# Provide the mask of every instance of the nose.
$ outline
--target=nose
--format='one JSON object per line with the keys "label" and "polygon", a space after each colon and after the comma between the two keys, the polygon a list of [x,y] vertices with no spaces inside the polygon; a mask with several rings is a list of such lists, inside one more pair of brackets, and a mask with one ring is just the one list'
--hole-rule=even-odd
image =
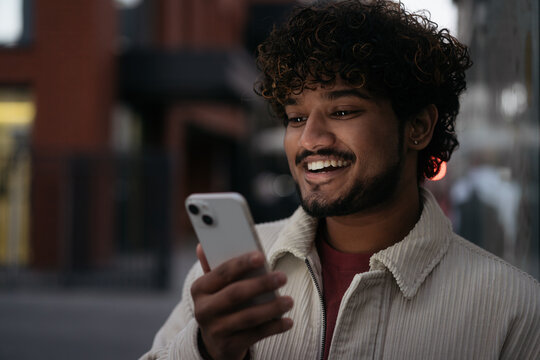
{"label": "nose", "polygon": [[299,145],[307,150],[313,151],[322,148],[330,147],[335,141],[335,136],[329,126],[327,119],[323,116],[313,112],[308,118],[303,128],[302,134],[299,140]]}

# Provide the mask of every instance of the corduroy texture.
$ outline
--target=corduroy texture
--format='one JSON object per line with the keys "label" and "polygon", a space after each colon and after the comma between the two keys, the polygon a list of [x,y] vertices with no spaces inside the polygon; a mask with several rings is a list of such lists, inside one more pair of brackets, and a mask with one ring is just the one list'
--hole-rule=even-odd
{"label": "corduroy texture", "polygon": [[[422,194],[424,203],[422,216],[411,232],[400,242],[373,255],[370,261],[370,272],[356,275],[342,300],[330,351],[331,359],[540,359],[540,285],[533,278],[453,233],[449,222],[430,193],[424,190]],[[252,359],[317,359],[320,355],[322,324],[322,307],[314,281],[321,286],[320,263],[313,242],[318,222],[299,209],[290,219],[259,225],[258,230],[271,266],[286,273],[289,281],[280,291],[293,297],[296,304],[287,315],[293,318],[295,324],[289,332],[261,340],[251,350]],[[199,265],[195,265],[186,279],[182,300],[156,336],[152,350],[140,359],[200,359],[196,346],[197,325],[193,317],[193,305],[189,290],[192,282],[202,273]],[[314,279],[310,274],[306,265],[306,259],[314,270]]]}

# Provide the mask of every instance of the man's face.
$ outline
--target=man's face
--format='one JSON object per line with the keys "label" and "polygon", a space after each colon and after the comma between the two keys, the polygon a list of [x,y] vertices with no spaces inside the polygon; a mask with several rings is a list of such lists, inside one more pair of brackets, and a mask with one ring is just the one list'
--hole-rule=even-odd
{"label": "man's face", "polygon": [[389,101],[376,99],[364,90],[338,83],[333,87],[306,89],[300,95],[292,96],[285,107],[285,111],[289,120],[286,130],[284,145],[291,173],[296,182],[304,209],[310,214],[317,217],[340,216],[358,213],[384,204],[392,198],[400,181],[404,161],[403,136],[398,120]]}

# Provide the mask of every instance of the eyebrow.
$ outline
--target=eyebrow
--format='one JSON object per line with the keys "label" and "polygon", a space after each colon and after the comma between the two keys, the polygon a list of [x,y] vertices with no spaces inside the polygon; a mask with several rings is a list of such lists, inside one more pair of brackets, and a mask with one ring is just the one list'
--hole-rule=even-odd
{"label": "eyebrow", "polygon": [[369,97],[365,92],[360,91],[357,89],[345,89],[341,90],[337,90],[326,92],[323,93],[323,98],[330,100],[335,100],[343,97],[347,97],[351,96],[356,97],[367,100],[371,99],[370,95]]}
{"label": "eyebrow", "polygon": [[[372,97],[365,93],[356,89],[344,89],[340,90],[335,90],[322,93],[322,98],[328,100],[336,100],[340,98],[346,97],[350,97],[350,96],[359,98],[367,100],[372,100]],[[295,98],[290,97],[284,101],[284,106],[291,105],[297,105],[299,101]]]}

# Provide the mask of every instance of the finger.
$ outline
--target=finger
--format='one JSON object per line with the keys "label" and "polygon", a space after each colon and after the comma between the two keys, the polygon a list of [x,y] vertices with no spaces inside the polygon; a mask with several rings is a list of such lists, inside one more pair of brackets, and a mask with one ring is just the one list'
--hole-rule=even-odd
{"label": "finger", "polygon": [[[274,319],[255,328],[238,332],[231,334],[225,334],[225,336],[216,342],[214,342],[210,339],[205,339],[205,333],[201,328],[201,335],[205,344],[212,343],[216,345],[213,352],[216,354],[223,355],[227,358],[234,358],[233,354],[245,354],[245,349],[247,349],[260,340],[266,337],[274,335],[287,331],[293,327],[293,321],[289,318],[283,318],[281,319]],[[212,349],[208,349],[210,353],[212,353]]]}
{"label": "finger", "polygon": [[199,243],[196,248],[196,253],[199,260],[204,273],[208,273],[211,270],[209,265],[205,254],[200,243]]}
{"label": "finger", "polygon": [[215,293],[230,284],[240,279],[250,271],[260,268],[264,265],[264,255],[260,252],[251,252],[231,259],[225,262],[196,280],[193,284],[192,289],[192,294],[205,293],[210,294]]}
{"label": "finger", "polygon": [[[200,323],[203,336],[212,339],[228,339],[239,334],[244,334],[256,330],[261,334],[265,335],[279,330],[279,325],[276,329],[276,324],[284,325],[288,323],[288,319],[282,322],[282,315],[291,309],[293,305],[292,297],[284,296],[264,304],[253,306],[225,316],[219,317],[212,317],[213,322],[208,324]],[[289,328],[284,327],[282,332]],[[270,329],[261,330],[267,327]]]}
{"label": "finger", "polygon": [[214,296],[216,302],[218,302],[228,313],[227,309],[239,309],[244,307],[251,302],[257,297],[264,294],[272,293],[281,287],[286,283],[287,279],[286,275],[281,272],[277,271],[274,272],[255,277],[245,279],[234,283],[218,292]]}
{"label": "finger", "polygon": [[280,319],[275,319],[265,323],[255,328],[248,329],[238,333],[234,335],[233,339],[237,339],[238,343],[243,347],[248,348],[257,342],[267,337],[285,332],[291,329],[294,324],[292,319],[288,318],[282,318]]}
{"label": "finger", "polygon": [[[199,324],[204,324],[213,322],[217,318],[225,318],[233,316],[232,323],[235,331],[243,329],[245,321],[246,326],[256,326],[275,317],[279,317],[291,307],[287,307],[280,311],[285,305],[283,301],[293,302],[289,297],[276,297],[275,290],[284,285],[286,281],[286,276],[282,273],[276,272],[256,278],[247,279],[237,282],[214,294],[204,297],[200,297],[195,304],[195,317]],[[262,300],[259,296],[265,294],[269,297]],[[222,324],[228,327],[226,320]],[[262,304],[257,301],[265,301]],[[245,309],[252,310],[246,312]],[[241,316],[246,316],[245,319]]]}
{"label": "finger", "polygon": [[273,322],[281,319],[283,315],[293,307],[293,301],[291,297],[287,296],[282,296],[263,304],[250,307],[231,315],[224,319],[224,321],[229,321],[234,328],[234,332],[249,330],[263,326],[264,324]]}

